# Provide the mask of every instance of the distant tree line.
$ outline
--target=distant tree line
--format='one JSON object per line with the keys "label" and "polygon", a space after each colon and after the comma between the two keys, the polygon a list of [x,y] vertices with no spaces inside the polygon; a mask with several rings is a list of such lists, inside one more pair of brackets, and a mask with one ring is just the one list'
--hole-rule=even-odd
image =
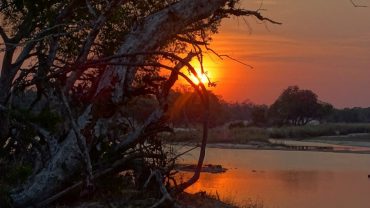
{"label": "distant tree line", "polygon": [[[249,101],[232,103],[227,102],[209,90],[210,102],[210,127],[222,125],[229,123],[240,123],[232,125],[247,125],[242,121],[248,121],[248,125],[255,126],[274,126],[293,125],[297,126],[302,125],[315,121],[319,122],[344,123],[365,123],[370,122],[370,108],[362,108],[358,107],[352,108],[336,109],[330,104],[319,100],[317,95],[313,91],[305,89],[301,89],[297,86],[290,86],[281,93],[281,94],[271,106],[255,104]],[[170,111],[170,116],[173,123],[178,126],[185,126],[189,127],[189,125],[201,122],[201,102],[198,96],[193,92],[185,89],[177,90],[171,92],[173,107]]]}
{"label": "distant tree line", "polygon": [[332,113],[325,118],[329,122],[335,122],[354,123],[369,123],[370,121],[370,107],[364,108],[358,107],[353,107],[355,108],[334,109]]}
{"label": "distant tree line", "polygon": [[[202,121],[202,112],[201,101],[199,97],[195,92],[182,88],[183,89],[178,89],[171,92],[172,107],[169,111],[169,115],[168,115],[175,126],[181,126],[188,127],[193,125]],[[228,122],[242,120],[250,120],[252,115],[252,110],[256,105],[250,102],[233,103],[229,103],[224,100],[219,96],[215,95],[212,91],[208,91],[209,95],[210,114],[209,125],[212,127],[222,125]]]}

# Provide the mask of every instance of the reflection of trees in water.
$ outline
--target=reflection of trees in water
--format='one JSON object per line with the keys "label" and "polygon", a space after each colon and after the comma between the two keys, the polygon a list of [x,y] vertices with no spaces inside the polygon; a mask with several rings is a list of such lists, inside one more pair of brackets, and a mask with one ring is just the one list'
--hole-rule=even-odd
{"label": "reflection of trees in water", "polygon": [[329,172],[307,171],[302,171],[293,170],[289,171],[277,171],[272,174],[271,174],[273,178],[275,178],[282,182],[285,187],[286,187],[286,191],[288,191],[292,194],[299,192],[316,192],[323,181],[333,180],[334,176],[335,177],[333,172]]}

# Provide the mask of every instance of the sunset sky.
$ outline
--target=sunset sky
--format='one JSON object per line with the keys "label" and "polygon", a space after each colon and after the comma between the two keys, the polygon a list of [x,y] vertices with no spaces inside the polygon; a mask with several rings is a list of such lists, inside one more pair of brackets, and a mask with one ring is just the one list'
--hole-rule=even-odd
{"label": "sunset sky", "polygon": [[[328,102],[339,108],[357,106],[370,107],[370,8],[354,8],[349,0],[314,0],[308,1],[286,0],[265,0],[262,7],[264,15],[283,23],[283,25],[262,24],[253,18],[245,18],[246,22],[241,18],[234,18],[224,21],[211,46],[221,54],[227,54],[254,67],[254,70],[231,60],[220,60],[211,55],[207,57],[206,66],[212,80],[217,82],[217,87],[212,89],[216,94],[221,95],[226,101],[241,101],[248,100],[260,104],[271,104],[288,85],[297,85],[303,88],[310,89],[317,93],[320,100]],[[260,7],[260,1],[253,0],[242,0],[241,7],[254,10]],[[357,1],[358,3],[370,5],[370,1]]]}

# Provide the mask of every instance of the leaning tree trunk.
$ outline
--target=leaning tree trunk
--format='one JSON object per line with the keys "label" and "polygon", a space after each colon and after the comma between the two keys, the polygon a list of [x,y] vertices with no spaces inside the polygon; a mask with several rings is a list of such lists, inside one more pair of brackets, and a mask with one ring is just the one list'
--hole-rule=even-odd
{"label": "leaning tree trunk", "polygon": [[46,167],[36,175],[28,180],[22,189],[11,195],[15,207],[22,207],[31,205],[36,204],[40,201],[46,197],[48,197],[62,187],[63,183],[75,173],[77,169],[81,166],[80,153],[75,134],[73,131],[70,131],[64,142],[60,146],[57,152],[53,157]]}
{"label": "leaning tree trunk", "polygon": [[[143,53],[157,50],[173,37],[184,29],[189,25],[200,20],[208,17],[225,4],[227,0],[181,0],[181,1],[147,17],[128,34],[118,51],[115,55],[128,54]],[[39,172],[35,177],[29,179],[20,191],[14,192],[11,196],[16,207],[21,207],[34,204],[48,198],[54,194],[61,188],[62,184],[69,180],[70,176],[75,173],[82,164],[82,160],[78,159],[80,156],[80,152],[74,131],[70,131],[56,153],[49,162],[46,167]],[[125,66],[115,66],[106,70],[99,82],[95,95],[96,101],[109,100],[113,103],[119,103],[125,96],[125,89],[130,86],[136,74],[136,70]],[[100,104],[96,103],[88,107],[78,120],[80,121],[79,126],[80,130],[91,127],[90,118],[92,118],[95,106]],[[120,149],[126,149],[121,145],[132,146],[140,136],[140,132],[133,132],[133,134],[129,134],[130,138],[125,142],[121,143]],[[137,62],[144,61],[144,56],[134,58],[121,58],[120,62]],[[155,115],[151,122],[160,119],[161,115]]]}

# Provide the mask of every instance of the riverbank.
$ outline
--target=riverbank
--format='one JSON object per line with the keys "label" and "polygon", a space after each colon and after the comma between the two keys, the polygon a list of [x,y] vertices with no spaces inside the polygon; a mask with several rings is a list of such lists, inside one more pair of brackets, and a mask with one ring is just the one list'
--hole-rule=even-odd
{"label": "riverbank", "polygon": [[[211,143],[207,144],[207,148],[232,149],[239,149],[262,150],[267,150],[290,151],[312,151],[321,152],[344,153],[370,154],[370,143],[366,142],[362,142],[360,143],[352,141],[346,141],[346,142],[334,140],[330,140],[330,141],[314,139],[306,140],[284,140],[268,139],[270,140],[252,141],[243,144],[227,143]],[[171,144],[182,146],[196,146],[197,143],[181,143],[173,143]]]}
{"label": "riverbank", "polygon": [[[329,141],[335,140],[339,141],[366,142],[370,142],[370,123],[355,123],[351,124],[347,123],[327,123],[327,124],[296,126],[270,127],[266,128],[262,127],[244,126],[231,128],[228,126],[222,126],[209,129],[208,133],[209,137],[209,143],[228,143],[243,144],[248,143],[251,141],[258,141],[272,139],[299,140],[313,139]],[[202,135],[202,128],[175,128],[173,134],[164,134],[165,139],[170,142],[198,142]]]}
{"label": "riverbank", "polygon": [[[138,195],[139,191],[130,190],[136,195],[131,194],[131,200],[123,199],[102,199],[97,201],[83,202],[73,205],[65,206],[67,205],[59,205],[53,207],[55,208],[110,208],[114,207],[127,208],[137,208],[150,207],[158,201],[157,199],[153,198],[143,198]],[[185,192],[180,194],[175,198],[176,204],[174,207],[181,208],[235,208],[241,207],[232,202],[224,202],[216,196],[208,194],[205,192],[200,192],[191,194]],[[159,206],[162,207],[172,207],[168,203],[168,206]],[[244,206],[247,208],[253,208],[253,206]]]}
{"label": "riverbank", "polygon": [[[301,126],[273,128],[247,127],[234,128],[220,127],[209,129],[208,143],[208,147],[213,148],[249,149],[268,150],[304,151],[318,151],[348,153],[370,153],[370,124],[321,124],[314,126]],[[188,145],[195,146],[201,139],[202,130],[194,128],[189,128],[185,129],[175,129],[175,133],[163,136],[171,144]]]}
{"label": "riverbank", "polygon": [[[244,144],[238,144],[216,143],[211,143],[213,144],[209,144],[206,146],[210,148],[231,149],[239,149],[262,150],[267,150],[290,151],[307,151],[320,152],[343,153],[347,153],[366,154],[370,154],[370,148],[366,147],[343,146],[339,145],[314,146],[310,145],[273,145],[275,144],[260,146]],[[292,142],[290,141],[285,141],[288,142]]]}

